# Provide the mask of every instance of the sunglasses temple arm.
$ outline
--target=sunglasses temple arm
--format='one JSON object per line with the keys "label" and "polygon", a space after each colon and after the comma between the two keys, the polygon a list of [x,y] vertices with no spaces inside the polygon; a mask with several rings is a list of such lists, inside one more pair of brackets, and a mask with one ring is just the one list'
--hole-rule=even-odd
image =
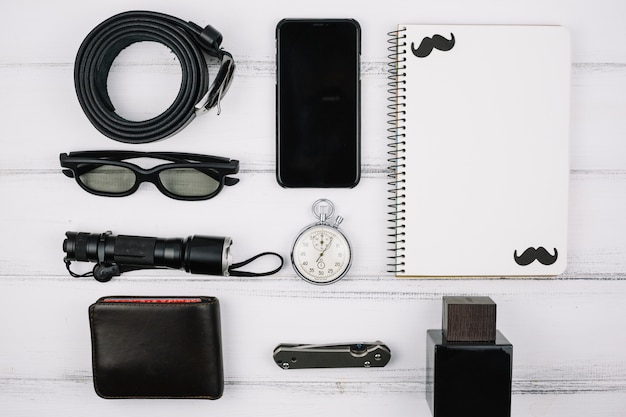
{"label": "sunglasses temple arm", "polygon": [[230,177],[226,176],[224,179],[224,184],[228,186],[231,186],[237,184],[240,180],[237,178]]}
{"label": "sunglasses temple arm", "polygon": [[79,167],[70,168],[68,167],[62,170],[63,174],[70,178],[79,177],[84,174],[90,172],[95,169],[101,166],[100,164],[92,164],[88,165],[83,165]]}

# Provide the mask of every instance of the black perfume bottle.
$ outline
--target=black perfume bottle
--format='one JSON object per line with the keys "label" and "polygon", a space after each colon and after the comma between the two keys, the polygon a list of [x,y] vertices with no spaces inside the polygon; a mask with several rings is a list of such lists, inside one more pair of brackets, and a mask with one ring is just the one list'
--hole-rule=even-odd
{"label": "black perfume bottle", "polygon": [[444,296],[443,301],[443,311],[442,330],[427,330],[427,372],[426,397],[432,413],[434,417],[510,417],[511,401],[512,361],[513,346],[496,328],[496,305],[490,297]]}

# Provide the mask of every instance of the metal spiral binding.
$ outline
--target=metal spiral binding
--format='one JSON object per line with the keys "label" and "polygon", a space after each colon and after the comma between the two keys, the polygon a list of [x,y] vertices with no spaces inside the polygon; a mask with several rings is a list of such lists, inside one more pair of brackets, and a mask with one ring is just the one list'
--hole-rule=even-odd
{"label": "metal spiral binding", "polygon": [[389,221],[391,225],[387,228],[391,231],[388,235],[391,254],[388,265],[388,272],[395,273],[404,272],[404,265],[405,209],[405,174],[404,170],[405,164],[405,125],[406,105],[405,101],[406,83],[405,77],[406,45],[406,28],[401,28],[395,31],[389,32],[388,79],[389,92],[388,101],[388,147],[389,163],[388,170],[389,198]]}

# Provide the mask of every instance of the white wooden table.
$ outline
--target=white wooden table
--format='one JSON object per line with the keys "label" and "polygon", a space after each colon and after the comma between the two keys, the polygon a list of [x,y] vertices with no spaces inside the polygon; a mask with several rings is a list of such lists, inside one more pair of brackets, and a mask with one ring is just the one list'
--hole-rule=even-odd
{"label": "white wooden table", "polygon": [[[490,295],[498,305],[498,327],[514,344],[513,416],[626,416],[626,35],[626,4],[618,0],[500,2],[493,0],[432,2],[420,1],[309,1],[125,1],[78,2],[59,0],[10,2],[0,7],[0,110],[2,125],[0,156],[0,416],[103,416],[107,415],[162,416],[304,416],[357,415],[430,416],[424,396],[426,329],[440,327],[441,296],[451,294]],[[386,92],[387,33],[398,23],[449,23],[560,24],[570,29],[572,38],[571,165],[569,264],[566,274],[552,279],[501,279],[397,280],[387,273]],[[72,64],[81,41],[94,26],[114,14],[130,9],[156,10],[219,29],[224,36],[223,47],[232,52],[239,66],[232,87],[222,102],[222,115],[213,112],[198,119],[176,136],[154,144],[133,146],[114,142],[98,133],[86,119],[75,97]],[[275,182],[274,28],[283,17],[353,17],[360,22],[363,32],[362,77],[362,181],[352,190],[284,190]],[[87,307],[104,295],[213,295],[221,300],[225,380],[225,395],[217,401],[181,400],[102,400],[93,392]],[[65,270],[61,246],[66,230],[171,237],[205,234],[233,237],[236,261],[264,250],[276,250],[288,258],[291,243],[301,227],[312,222],[309,205],[321,196],[333,200],[354,246],[355,259],[349,276],[329,287],[312,286],[297,278],[288,263],[276,276],[255,279],[207,277],[171,271],[129,273],[106,284],[70,277]],[[151,186],[142,186],[135,195],[117,200],[89,195],[60,173],[58,153],[94,149],[195,152],[225,156],[241,160],[240,183],[210,201],[191,203],[167,199]],[[155,102],[157,111],[166,106],[179,81],[178,65],[167,50],[138,46],[123,55],[111,73],[112,95],[138,117]],[[326,343],[381,339],[392,349],[392,359],[386,368],[283,371],[272,362],[272,349],[281,342]]]}

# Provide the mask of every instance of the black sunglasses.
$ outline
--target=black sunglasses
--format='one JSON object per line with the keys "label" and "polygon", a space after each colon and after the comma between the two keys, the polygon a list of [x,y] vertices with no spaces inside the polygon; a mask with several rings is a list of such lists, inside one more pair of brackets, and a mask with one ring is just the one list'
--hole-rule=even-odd
{"label": "black sunglasses", "polygon": [[[239,171],[239,161],[221,157],[186,153],[119,151],[85,151],[60,154],[60,162],[65,175],[76,180],[83,189],[93,194],[104,196],[121,197],[134,193],[142,182],[151,182],[166,196],[180,200],[203,200],[212,198],[220,192],[225,185],[230,186],[237,184],[240,180],[226,175],[235,174]],[[126,159],[148,158],[170,162],[146,169],[125,161]]]}

